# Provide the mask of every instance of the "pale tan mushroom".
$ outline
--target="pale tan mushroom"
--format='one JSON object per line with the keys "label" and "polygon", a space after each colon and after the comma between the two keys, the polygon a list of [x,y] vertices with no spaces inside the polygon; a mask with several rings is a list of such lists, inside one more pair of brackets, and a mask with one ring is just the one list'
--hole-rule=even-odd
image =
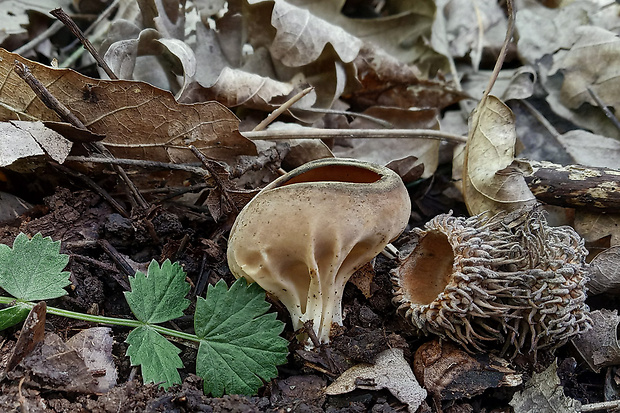
{"label": "pale tan mushroom", "polygon": [[410,215],[410,200],[404,184],[398,175],[387,168],[360,161],[334,158],[312,161],[275,180],[261,191],[240,213],[232,227],[227,253],[229,266],[233,274],[255,282],[282,302],[289,310],[294,328],[299,329],[307,321],[312,320],[315,332],[321,342],[328,342],[332,322],[342,325],[341,303],[344,287],[353,272],[368,262],[405,229]]}

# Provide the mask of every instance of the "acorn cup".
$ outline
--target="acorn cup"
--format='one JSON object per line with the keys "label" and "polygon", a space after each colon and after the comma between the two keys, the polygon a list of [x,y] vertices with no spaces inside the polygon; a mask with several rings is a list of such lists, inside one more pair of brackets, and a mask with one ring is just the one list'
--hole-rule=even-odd
{"label": "acorn cup", "polygon": [[405,229],[410,215],[411,204],[407,191],[400,177],[388,168],[361,161],[336,158],[329,158],[309,162],[280,177],[268,185],[244,207],[232,227],[227,254],[229,266],[236,278],[243,277],[259,284],[262,288],[279,299],[289,309],[294,329],[300,329],[306,321],[311,321],[319,341],[328,343],[332,322],[342,326],[341,300],[345,284],[354,272],[382,251],[385,246]]}
{"label": "acorn cup", "polygon": [[415,229],[420,238],[415,248],[391,274],[395,291],[393,301],[398,307],[398,312],[411,322],[415,330],[426,334],[431,333],[458,343],[469,351],[497,351],[503,356],[515,357],[518,353],[534,353],[542,349],[553,350],[567,342],[570,338],[591,329],[589,309],[585,303],[587,274],[586,251],[583,240],[571,227],[549,227],[543,214],[535,209],[528,208],[514,212],[489,217],[484,214],[468,218],[459,218],[448,215],[439,215],[427,223],[424,230]]}

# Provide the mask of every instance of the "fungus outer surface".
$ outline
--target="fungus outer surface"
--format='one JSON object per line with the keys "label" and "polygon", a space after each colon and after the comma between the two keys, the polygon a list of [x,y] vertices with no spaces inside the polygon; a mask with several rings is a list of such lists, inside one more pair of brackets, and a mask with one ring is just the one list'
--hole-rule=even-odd
{"label": "fungus outer surface", "polygon": [[229,267],[234,275],[256,282],[282,302],[288,309],[295,329],[301,328],[304,322],[312,320],[319,341],[328,342],[332,323],[342,324],[341,300],[344,287],[353,272],[368,262],[405,229],[410,215],[410,198],[399,176],[389,169],[364,162],[337,158],[313,161],[277,179],[266,187],[241,211],[232,228],[227,252]]}

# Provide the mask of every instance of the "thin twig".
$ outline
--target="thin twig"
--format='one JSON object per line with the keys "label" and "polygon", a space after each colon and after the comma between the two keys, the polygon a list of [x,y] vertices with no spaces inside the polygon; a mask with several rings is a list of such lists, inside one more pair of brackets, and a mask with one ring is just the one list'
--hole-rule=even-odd
{"label": "thin twig", "polygon": [[441,131],[430,129],[329,129],[307,128],[298,128],[289,130],[271,130],[255,132],[241,132],[245,137],[252,140],[304,139],[345,138],[377,139],[398,138],[424,138],[445,140],[460,143],[465,143],[467,139],[463,136]]}
{"label": "thin twig", "polygon": [[[115,264],[127,277],[135,275],[135,271],[131,266],[125,259],[106,239],[101,239],[97,241],[99,245],[114,262]],[[126,290],[130,290],[130,286],[128,280],[124,278],[116,277],[115,276],[115,280]]]}
{"label": "thin twig", "polygon": [[38,35],[27,43],[18,48],[12,52],[16,54],[22,55],[31,50],[47,39],[55,34],[64,26],[62,22],[56,20],[52,25]]}
{"label": "thin twig", "polygon": [[212,163],[214,161],[207,159],[194,145],[189,145],[189,148],[192,152],[201,162],[204,166],[210,173],[213,180],[216,186],[220,189],[221,195],[228,204],[232,211],[238,212],[238,208],[233,200],[230,196],[228,192],[226,183],[222,181],[216,170],[213,167]]}
{"label": "thin twig", "polygon": [[587,86],[586,88],[590,95],[595,101],[597,104],[618,130],[620,130],[620,122],[616,116],[609,110],[607,106],[600,98],[590,86]]}
{"label": "thin twig", "polygon": [[491,76],[480,103],[479,108],[483,105],[496,81],[507,54],[508,45],[513,35],[514,30],[515,12],[512,0],[507,0],[506,4],[508,12],[508,18],[506,36]]}
{"label": "thin twig", "polygon": [[87,130],[86,126],[64,105],[53,96],[41,82],[33,75],[28,67],[23,63],[15,59],[14,66],[14,71],[24,80],[37,96],[45,105],[47,107],[54,111],[62,120],[71,124],[78,128]]}
{"label": "thin twig", "polygon": [[519,104],[520,102],[540,124],[557,140],[561,135],[549,121],[535,108],[526,100],[519,100]]}
{"label": "thin twig", "polygon": [[379,118],[367,114],[340,110],[331,109],[313,108],[304,108],[294,107],[293,109],[300,111],[304,111],[314,113],[332,114],[362,118],[370,121],[375,123],[380,126],[386,128],[392,128],[395,126],[389,122]]}
{"label": "thin twig", "polygon": [[108,158],[89,156],[68,156],[65,161],[100,163],[114,165],[122,165],[135,166],[145,168],[179,170],[196,174],[205,177],[209,177],[209,172],[202,168],[184,164],[177,164],[154,161],[149,161],[132,159],[114,158]]}
{"label": "thin twig", "polygon": [[79,39],[82,44],[89,52],[106,73],[110,79],[118,79],[111,69],[97,51],[81,30],[69,16],[60,7],[51,11],[50,13],[59,20]]}
{"label": "thin twig", "polygon": [[130,215],[121,204],[117,202],[106,190],[101,187],[91,179],[85,175],[79,172],[73,170],[65,166],[58,164],[54,162],[50,162],[50,165],[66,174],[74,177],[79,179],[100,195],[109,202],[113,209],[114,209],[121,215],[126,218],[130,218]]}
{"label": "thin twig", "polygon": [[[254,132],[255,131],[240,132],[245,138],[252,140],[272,140],[295,139],[318,139],[341,138],[372,139],[431,139],[444,140],[459,143],[466,143],[467,137],[443,131],[428,129],[331,129],[309,128],[302,127],[289,130],[269,130]],[[131,148],[137,148],[162,147],[188,150],[188,146],[176,145],[171,145],[155,143],[149,144],[123,144],[119,143],[103,142],[103,145],[108,147]]]}
{"label": "thin twig", "polygon": [[583,412],[589,412],[610,409],[612,409],[620,407],[620,400],[614,400],[612,401],[594,403],[583,405],[581,407],[580,411]]}
{"label": "thin twig", "polygon": [[[95,29],[100,22],[106,18],[117,8],[120,3],[120,0],[115,0],[101,13],[100,13],[96,20],[84,31],[84,35],[87,36]],[[70,67],[82,54],[85,48],[79,48],[74,52],[66,59],[60,65],[60,67]],[[100,37],[98,34],[95,38],[91,37],[88,41],[94,41]]]}
{"label": "thin twig", "polygon": [[[84,123],[71,112],[66,106],[56,99],[38,79],[32,74],[27,66],[15,59],[14,66],[14,70],[31,88],[37,96],[47,107],[55,112],[65,121],[80,129],[88,130]],[[141,208],[147,209],[149,205],[129,178],[123,169],[118,165],[112,165],[115,170],[127,185],[133,196],[132,200]],[[100,142],[85,143],[84,146],[102,154],[107,157],[114,158],[108,149]]]}
{"label": "thin twig", "polygon": [[263,130],[277,118],[294,104],[313,90],[314,90],[314,87],[308,87],[295,95],[275,110],[256,126],[252,131],[259,131]]}

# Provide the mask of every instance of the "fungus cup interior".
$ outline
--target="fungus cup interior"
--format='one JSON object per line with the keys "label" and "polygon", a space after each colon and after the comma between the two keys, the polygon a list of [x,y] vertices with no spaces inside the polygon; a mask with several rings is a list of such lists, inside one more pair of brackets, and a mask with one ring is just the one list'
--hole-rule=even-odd
{"label": "fungus cup interior", "polygon": [[419,305],[427,305],[434,301],[450,282],[453,271],[454,253],[446,235],[438,231],[431,231],[423,235],[415,249],[402,264],[399,271],[400,284],[410,302]]}
{"label": "fungus cup interior", "polygon": [[381,175],[371,170],[352,165],[328,165],[312,169],[292,177],[280,185],[281,186],[297,183],[312,182],[329,181],[359,183],[372,183],[381,179]]}

